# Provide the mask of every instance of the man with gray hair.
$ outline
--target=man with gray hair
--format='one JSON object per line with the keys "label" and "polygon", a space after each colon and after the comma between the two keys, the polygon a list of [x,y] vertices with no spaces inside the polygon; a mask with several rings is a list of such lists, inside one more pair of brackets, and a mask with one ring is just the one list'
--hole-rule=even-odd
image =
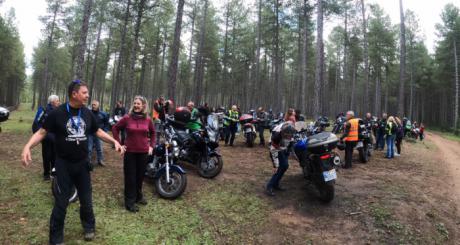
{"label": "man with gray hair", "polygon": [[344,168],[351,168],[352,166],[352,160],[353,150],[358,140],[359,120],[359,119],[354,118],[354,112],[349,110],[346,114],[345,133],[341,136],[340,141],[346,140],[345,141],[345,164]]}
{"label": "man with gray hair", "polygon": [[[45,181],[50,180],[50,170],[55,167],[55,160],[54,134],[50,133],[44,139],[41,143],[42,147],[43,171],[44,169],[43,177]],[[60,98],[56,95],[50,95],[48,98],[48,102],[45,108],[39,107],[36,114],[32,125],[32,129],[33,133],[37,132],[43,125],[50,112],[56,108],[60,105]]]}

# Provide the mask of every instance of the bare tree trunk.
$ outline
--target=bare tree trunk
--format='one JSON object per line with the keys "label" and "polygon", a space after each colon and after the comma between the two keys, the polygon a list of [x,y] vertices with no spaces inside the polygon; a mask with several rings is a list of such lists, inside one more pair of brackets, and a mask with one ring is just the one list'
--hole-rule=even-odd
{"label": "bare tree trunk", "polygon": [[116,75],[113,82],[112,86],[111,101],[110,106],[112,111],[115,105],[115,101],[118,100],[118,93],[122,80],[122,72],[124,65],[124,58],[126,50],[126,39],[128,23],[130,15],[131,0],[128,0],[124,16],[124,22],[121,34],[120,47],[119,55],[118,60]]}
{"label": "bare tree trunk", "polygon": [[[226,7],[225,20],[225,24],[224,41],[223,60],[222,64],[223,66],[222,76],[223,88],[226,89],[228,88],[227,78],[228,76],[227,77],[228,53],[228,29],[229,25],[230,7],[230,3],[227,3]],[[223,104],[224,104],[223,100],[222,103]],[[224,98],[224,96],[221,97]]]}
{"label": "bare tree trunk", "polygon": [[361,0],[362,20],[363,41],[364,57],[363,56],[364,62],[364,72],[365,86],[363,100],[363,111],[366,112],[370,109],[369,102],[370,79],[369,74],[369,61],[368,46],[367,25],[367,20],[365,12],[365,7],[364,0]]}
{"label": "bare tree trunk", "polygon": [[302,73],[301,81],[301,85],[300,89],[301,95],[301,109],[303,113],[306,113],[306,104],[307,104],[306,100],[308,75],[308,58],[307,60],[308,52],[308,46],[309,42],[308,37],[309,33],[308,31],[310,19],[309,21],[309,10],[308,12],[309,5],[308,0],[304,0],[303,13],[303,26],[304,24],[303,31],[302,41],[303,47],[302,45],[301,61],[302,65],[301,66],[301,75]]}
{"label": "bare tree trunk", "polygon": [[200,35],[197,53],[196,60],[195,68],[194,81],[196,87],[194,97],[195,103],[199,104],[202,102],[203,84],[204,63],[203,58],[203,51],[205,38],[206,28],[207,15],[208,7],[208,0],[205,0],[203,16],[200,31]]}
{"label": "bare tree trunk", "polygon": [[458,65],[457,48],[456,39],[454,36],[453,40],[454,52],[454,56],[455,76],[455,93],[454,112],[454,130],[457,131],[458,127],[459,107],[459,80],[458,69]]}
{"label": "bare tree trunk", "polygon": [[[345,16],[344,27],[344,31],[343,58],[343,77],[342,86],[339,87],[345,87],[345,84],[348,83],[348,59],[347,61],[348,55],[348,8],[347,1],[345,1]],[[341,105],[345,105],[344,101],[346,97],[343,93],[340,93],[341,101],[340,99]],[[349,109],[352,110],[356,110],[353,107]]]}
{"label": "bare tree trunk", "polygon": [[175,99],[176,95],[176,85],[177,75],[178,59],[180,44],[181,29],[183,12],[185,0],[178,0],[177,14],[175,28],[174,37],[171,52],[171,61],[168,70],[168,97],[171,99]]}
{"label": "bare tree trunk", "polygon": [[257,97],[256,101],[259,106],[262,103],[261,98],[262,93],[260,88],[262,88],[260,76],[260,58],[261,40],[261,36],[262,8],[262,0],[258,0],[258,11],[257,32],[256,51],[256,55],[255,59],[256,63],[255,76],[255,84],[257,93]]}
{"label": "bare tree trunk", "polygon": [[80,33],[79,41],[78,46],[78,51],[77,55],[75,75],[74,74],[75,79],[81,79],[83,76],[84,54],[85,54],[86,46],[86,42],[89,26],[89,22],[91,15],[92,10],[93,0],[86,0],[84,7],[84,14],[82,23],[82,27]]}
{"label": "bare tree trunk", "polygon": [[350,108],[354,110],[355,106],[355,93],[356,83],[357,69],[357,65],[355,60],[353,60],[353,75],[352,80],[351,93],[350,104]]}
{"label": "bare tree trunk", "polygon": [[138,8],[136,20],[134,30],[134,39],[131,51],[130,63],[130,67],[128,77],[128,100],[131,100],[134,92],[135,81],[136,79],[135,72],[135,68],[137,57],[137,52],[139,48],[139,36],[142,23],[142,19],[145,7],[146,1],[147,0],[139,0],[138,4]]}
{"label": "bare tree trunk", "polygon": [[279,31],[280,27],[279,26],[279,8],[280,4],[279,0],[275,0],[275,25],[274,42],[275,48],[274,53],[275,65],[274,63],[275,73],[274,75],[275,81],[274,80],[275,85],[274,87],[275,91],[275,107],[278,111],[281,110],[281,92],[280,69],[280,48]]}
{"label": "bare tree trunk", "polygon": [[399,0],[400,8],[400,44],[401,48],[400,53],[400,76],[399,78],[400,82],[399,86],[398,107],[398,112],[397,112],[399,116],[404,116],[404,91],[405,75],[406,69],[405,71],[406,55],[406,47],[405,26],[404,14],[403,9],[402,0]]}
{"label": "bare tree trunk", "polygon": [[102,29],[102,24],[103,26],[102,20],[99,24],[98,29],[96,45],[94,52],[95,52],[94,57],[92,70],[91,79],[91,84],[90,86],[91,88],[89,92],[90,92],[90,97],[89,101],[91,101],[93,98],[96,80],[96,76],[97,64],[99,52],[100,44],[100,40]]}
{"label": "bare tree trunk", "polygon": [[168,37],[167,26],[164,26],[163,35],[164,37],[162,47],[162,56],[160,70],[160,79],[159,90],[162,95],[163,95],[164,91],[164,86],[162,85],[165,85],[164,78],[164,71],[166,54],[167,40]]}
{"label": "bare tree trunk", "polygon": [[321,107],[320,103],[321,99],[320,97],[321,95],[321,87],[323,83],[323,77],[324,55],[323,32],[323,0],[317,0],[317,33],[316,64],[315,75],[314,94],[313,111],[313,115],[316,119],[316,117],[320,116],[321,112],[320,113]]}

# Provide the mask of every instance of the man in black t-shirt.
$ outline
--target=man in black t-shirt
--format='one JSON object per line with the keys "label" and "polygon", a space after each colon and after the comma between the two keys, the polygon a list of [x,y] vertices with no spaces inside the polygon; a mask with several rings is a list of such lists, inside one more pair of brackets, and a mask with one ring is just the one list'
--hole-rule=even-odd
{"label": "man in black t-shirt", "polygon": [[85,235],[84,236],[85,240],[93,240],[95,235],[95,221],[92,204],[92,191],[90,174],[91,168],[88,159],[88,135],[94,134],[104,141],[115,145],[115,150],[123,154],[125,149],[115,140],[101,129],[99,127],[95,117],[88,108],[85,107],[89,97],[87,85],[79,80],[75,80],[69,85],[68,90],[69,102],[58,107],[49,114],[42,128],[37,131],[31,138],[25,146],[22,153],[22,161],[24,166],[28,166],[31,162],[31,149],[46,137],[48,132],[55,134],[56,160],[55,165],[58,190],[55,196],[55,201],[50,220],[50,244],[58,244],[63,243],[63,234],[65,217],[70,195],[70,191],[74,185],[78,192],[80,203],[80,216]]}

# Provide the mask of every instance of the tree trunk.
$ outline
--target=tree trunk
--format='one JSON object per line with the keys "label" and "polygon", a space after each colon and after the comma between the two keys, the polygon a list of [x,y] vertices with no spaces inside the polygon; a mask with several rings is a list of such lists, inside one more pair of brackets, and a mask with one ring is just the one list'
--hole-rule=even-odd
{"label": "tree trunk", "polygon": [[323,83],[323,76],[324,56],[323,33],[323,0],[317,0],[317,33],[316,64],[315,75],[314,94],[313,111],[313,115],[315,118],[321,115],[321,107],[320,103],[321,99],[321,86]]}
{"label": "tree trunk", "polygon": [[124,64],[124,58],[126,50],[126,40],[127,30],[130,14],[131,0],[128,0],[124,16],[124,23],[122,28],[120,44],[120,49],[118,59],[117,69],[115,78],[112,85],[111,101],[110,105],[112,111],[114,107],[117,99],[120,87],[122,80],[122,72]]}
{"label": "tree trunk", "polygon": [[203,75],[204,71],[203,56],[203,52],[206,30],[206,26],[208,6],[208,0],[205,0],[203,16],[200,31],[200,35],[197,53],[196,58],[195,70],[194,79],[194,83],[196,87],[195,89],[194,98],[196,104],[200,104],[202,102],[203,84]]}
{"label": "tree trunk", "polygon": [[174,37],[171,52],[171,61],[168,70],[168,97],[171,99],[175,99],[176,95],[176,85],[177,75],[178,59],[180,44],[180,40],[182,23],[182,19],[185,0],[178,0],[177,14],[175,28]]}
{"label": "tree trunk", "polygon": [[364,58],[363,56],[364,62],[364,73],[365,85],[363,99],[363,112],[367,112],[370,108],[369,103],[370,79],[369,74],[369,61],[368,46],[367,25],[367,19],[365,13],[365,7],[364,0],[361,0],[362,18],[363,44],[364,54],[363,52]]}
{"label": "tree trunk", "polygon": [[275,0],[275,25],[274,42],[275,48],[274,53],[275,65],[274,63],[275,68],[274,81],[275,96],[274,98],[276,105],[275,103],[275,107],[279,112],[282,108],[281,107],[281,95],[282,91],[280,78],[280,47],[279,28],[280,30],[279,23],[279,8],[280,4],[279,0]]}
{"label": "tree trunk", "polygon": [[403,9],[402,0],[399,0],[400,8],[400,44],[401,48],[400,53],[400,71],[399,78],[400,82],[399,86],[398,107],[398,112],[397,112],[399,116],[404,116],[404,91],[405,75],[406,69],[405,71],[406,53],[406,47],[405,26],[404,14]]}
{"label": "tree trunk", "polygon": [[89,92],[90,93],[90,97],[89,101],[91,101],[93,98],[96,80],[97,63],[98,59],[100,44],[100,38],[102,30],[102,24],[103,26],[102,20],[99,24],[97,36],[96,46],[94,52],[95,52],[94,57],[92,70],[91,79],[91,84],[90,86],[91,88]]}
{"label": "tree trunk", "polygon": [[309,21],[309,10],[308,12],[309,5],[308,0],[304,0],[303,13],[303,32],[302,41],[301,64],[302,62],[301,69],[301,84],[300,88],[301,96],[300,107],[303,113],[306,113],[306,106],[307,102],[306,100],[308,76],[308,48],[309,42],[308,37],[309,33],[308,31],[310,19]]}
{"label": "tree trunk", "polygon": [[459,80],[458,69],[458,65],[457,48],[456,39],[454,36],[453,40],[454,52],[454,56],[455,76],[455,93],[454,112],[454,129],[457,133],[458,126],[459,108]]}
{"label": "tree trunk", "polygon": [[86,47],[86,42],[89,26],[89,22],[91,15],[92,10],[93,0],[86,0],[84,7],[84,14],[82,23],[82,27],[80,33],[79,41],[78,46],[78,51],[77,55],[75,75],[74,74],[75,79],[81,79],[83,76],[83,72],[84,58]]}

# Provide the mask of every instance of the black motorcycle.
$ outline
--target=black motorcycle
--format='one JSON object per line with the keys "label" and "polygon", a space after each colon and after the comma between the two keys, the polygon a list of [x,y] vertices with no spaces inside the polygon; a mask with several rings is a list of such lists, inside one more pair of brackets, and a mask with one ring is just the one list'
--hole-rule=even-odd
{"label": "black motorcycle", "polygon": [[196,131],[190,132],[182,127],[171,118],[166,119],[165,128],[173,132],[173,139],[177,142],[179,151],[177,157],[179,161],[188,162],[198,167],[198,173],[201,177],[208,178],[214,178],[222,171],[223,165],[223,160],[218,151],[219,143],[219,120],[217,114],[212,113],[207,118],[207,123],[204,128]]}
{"label": "black motorcycle", "polygon": [[336,168],[340,167],[341,161],[340,156],[334,151],[339,140],[335,134],[328,132],[323,132],[311,135],[307,130],[303,130],[295,134],[294,139],[295,139],[294,150],[295,155],[297,158],[303,171],[304,177],[315,185],[319,192],[319,199],[322,201],[327,203],[333,200],[335,193],[335,181],[337,178]]}
{"label": "black motorcycle", "polygon": [[333,126],[332,133],[337,134],[343,132],[345,121],[346,123],[346,120],[344,116],[338,116],[336,119],[336,120]]}
{"label": "black motorcycle", "polygon": [[249,147],[253,147],[257,134],[256,127],[255,128],[256,121],[253,116],[252,114],[243,114],[239,119],[240,124],[246,140],[246,145]]}
{"label": "black motorcycle", "polygon": [[360,162],[364,163],[368,162],[370,157],[372,154],[373,143],[372,142],[372,126],[371,124],[367,125],[366,125],[364,121],[360,119],[359,121],[358,136],[358,141],[356,147],[359,153],[359,158]]}
{"label": "black motorcycle", "polygon": [[[52,168],[51,173],[51,188],[53,196],[56,197],[56,195],[60,192],[61,192],[56,176],[56,172],[55,168]],[[70,194],[71,192],[69,199],[69,203],[71,203],[75,202],[78,198],[78,194],[77,190],[74,185],[71,189]]]}
{"label": "black motorcycle", "polygon": [[180,196],[185,191],[187,184],[186,172],[178,165],[175,164],[179,155],[179,148],[177,143],[174,139],[174,133],[167,129],[165,131],[165,142],[160,144],[155,147],[154,155],[147,165],[146,176],[154,180],[155,188],[160,196],[166,199],[174,199]]}

